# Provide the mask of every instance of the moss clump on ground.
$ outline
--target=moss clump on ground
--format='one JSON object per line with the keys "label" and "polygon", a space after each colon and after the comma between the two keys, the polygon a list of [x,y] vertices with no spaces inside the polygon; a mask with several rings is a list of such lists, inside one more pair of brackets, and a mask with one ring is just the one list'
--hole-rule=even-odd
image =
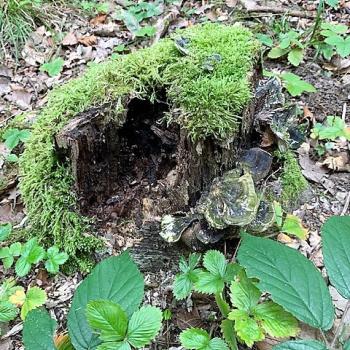
{"label": "moss clump on ground", "polygon": [[[35,235],[44,243],[57,245],[71,256],[71,262],[79,264],[82,269],[86,267],[86,258],[101,245],[98,239],[88,234],[89,228],[89,221],[78,213],[76,196],[73,190],[73,180],[70,167],[59,162],[55,154],[54,135],[60,131],[64,125],[78,113],[82,112],[90,107],[113,101],[115,105],[114,119],[123,119],[126,108],[125,102],[134,97],[153,100],[156,92],[161,87],[165,88],[171,109],[177,109],[176,117],[170,116],[171,121],[179,123],[193,139],[203,139],[210,136],[222,140],[233,137],[238,130],[240,122],[240,114],[249,101],[251,94],[249,78],[258,54],[259,46],[250,31],[240,26],[227,26],[215,24],[207,24],[192,27],[174,34],[174,38],[164,39],[151,47],[106,62],[91,66],[83,76],[55,89],[49,95],[47,104],[41,113],[33,127],[32,134],[20,163],[21,176],[20,187],[30,221],[30,235]],[[184,50],[178,49],[174,42],[186,44]]]}
{"label": "moss clump on ground", "polygon": [[308,185],[307,181],[302,174],[300,167],[296,158],[292,152],[289,151],[279,156],[283,161],[283,170],[281,175],[282,189],[282,200],[287,204],[294,200],[297,200]]}

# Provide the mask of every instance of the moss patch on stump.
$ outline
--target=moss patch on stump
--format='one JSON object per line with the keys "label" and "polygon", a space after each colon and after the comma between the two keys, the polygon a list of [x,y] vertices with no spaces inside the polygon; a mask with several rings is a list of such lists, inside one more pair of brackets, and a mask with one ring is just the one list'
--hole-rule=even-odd
{"label": "moss patch on stump", "polygon": [[55,147],[54,137],[73,117],[89,108],[112,102],[114,107],[113,116],[115,122],[127,113],[127,102],[132,98],[154,100],[156,91],[165,88],[170,109],[168,116],[169,122],[175,122],[185,129],[192,140],[198,140],[210,137],[222,141],[234,138],[239,130],[242,112],[251,99],[251,88],[250,83],[259,49],[259,45],[249,30],[240,26],[227,26],[215,24],[206,24],[192,27],[175,33],[172,38],[163,39],[151,47],[102,63],[91,65],[83,76],[55,89],[49,94],[48,101],[33,127],[32,134],[20,163],[20,189],[26,206],[30,224],[28,234],[37,237],[45,244],[54,244],[68,253],[71,258],[70,262],[76,265],[83,270],[88,270],[92,252],[101,246],[101,242],[89,232],[89,219],[82,216],[78,211],[77,200],[73,187],[74,183],[70,166],[59,160]]}

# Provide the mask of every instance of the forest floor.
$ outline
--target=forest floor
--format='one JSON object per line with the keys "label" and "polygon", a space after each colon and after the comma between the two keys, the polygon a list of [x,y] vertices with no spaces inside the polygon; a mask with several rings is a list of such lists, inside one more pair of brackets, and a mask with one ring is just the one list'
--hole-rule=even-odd
{"label": "forest floor", "polygon": [[[83,6],[61,3],[44,5],[42,12],[47,20],[47,24],[36,27],[27,40],[17,59],[8,51],[0,65],[0,127],[4,127],[18,115],[23,115],[28,125],[33,123],[47,99],[47,95],[51,89],[81,75],[90,62],[101,62],[112,56],[127,53],[152,44],[158,37],[167,35],[178,28],[183,28],[206,21],[220,22],[229,24],[240,22],[260,33],[266,33],[273,37],[278,27],[292,28],[302,31],[310,30],[315,23],[318,1],[296,0],[266,1],[249,0],[203,1],[173,1],[159,5],[158,11],[142,22],[156,27],[156,35],[135,37],[116,14],[124,7],[123,1],[111,1],[101,2],[85,1]],[[338,142],[328,154],[321,156],[315,155],[313,141],[307,133],[305,145],[297,151],[298,159],[309,184],[300,201],[291,205],[290,212],[300,218],[310,234],[305,241],[280,234],[278,240],[302,252],[325,274],[321,249],[320,229],[325,220],[332,215],[349,215],[350,187],[350,164],[349,143],[342,141]],[[284,71],[292,72],[313,85],[318,91],[291,98],[300,108],[300,122],[306,121],[311,125],[324,121],[327,116],[339,116],[350,126],[350,65],[350,58],[333,57],[331,62],[316,56],[314,49],[306,48],[306,54],[300,65],[296,67],[290,64],[285,57],[277,60],[268,59],[264,55],[264,69],[278,73]],[[146,289],[145,302],[172,311],[172,318],[166,324],[152,349],[181,349],[176,336],[179,331],[189,326],[206,326],[212,315],[213,301],[208,297],[195,295],[191,302],[176,302],[171,293],[175,271],[163,269],[154,273],[145,273]],[[65,328],[65,319],[72,296],[83,276],[79,272],[69,276],[60,273],[52,278],[44,269],[37,269],[18,282],[23,286],[36,285],[45,289],[48,295],[47,308],[58,321],[60,330]],[[10,176],[4,159],[11,152],[0,142],[0,176],[6,176],[7,186],[0,191],[0,223],[10,223],[19,229],[26,224],[26,213],[18,187],[18,176],[16,164],[12,166]],[[99,233],[105,237],[110,255],[132,246],[137,239],[129,226],[125,235],[115,235],[113,229],[117,224],[111,218],[109,227],[104,226]],[[21,338],[22,322],[15,322],[10,324],[4,335],[0,339],[0,350],[22,349]],[[323,15],[329,21],[350,25],[350,2],[341,1],[339,7],[334,9],[327,7]],[[330,287],[338,319],[342,315],[347,301],[339,295],[334,288]],[[58,69],[58,74],[49,74],[39,68],[54,57],[60,57],[63,61],[50,69]],[[305,338],[320,337],[315,330],[303,325],[302,331]],[[234,255],[229,241],[218,246],[227,253],[228,259]],[[272,141],[265,134],[265,139],[255,140],[255,145],[270,146]],[[0,265],[0,279],[11,276],[12,270],[7,271]],[[261,350],[269,349],[269,338],[257,346]],[[278,185],[278,176],[270,178],[269,186]],[[166,16],[172,20],[169,27],[163,24]]]}

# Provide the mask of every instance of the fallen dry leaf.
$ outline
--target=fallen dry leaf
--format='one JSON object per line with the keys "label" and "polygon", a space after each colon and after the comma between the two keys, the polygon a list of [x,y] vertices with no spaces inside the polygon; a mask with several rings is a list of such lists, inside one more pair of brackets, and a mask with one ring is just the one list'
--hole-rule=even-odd
{"label": "fallen dry leaf", "polygon": [[92,46],[96,44],[97,42],[97,37],[93,35],[89,36],[85,36],[78,39],[78,42],[84,45],[85,46]]}
{"label": "fallen dry leaf", "polygon": [[302,174],[308,179],[317,183],[319,183],[327,173],[327,170],[322,167],[322,164],[317,163],[312,160],[311,159],[309,155],[310,147],[309,143],[304,143],[299,147],[298,151],[299,157],[299,163],[302,169]]}
{"label": "fallen dry leaf", "polygon": [[5,96],[8,101],[13,102],[20,108],[24,110],[29,108],[31,105],[32,94],[22,87],[18,86],[14,85],[16,86],[12,86],[12,91],[9,95]]}
{"label": "fallen dry leaf", "polygon": [[107,16],[107,14],[99,13],[101,14],[99,14],[93,18],[91,19],[89,23],[94,26],[96,26],[100,24],[104,24],[106,20]]}
{"label": "fallen dry leaf", "polygon": [[260,145],[261,147],[266,148],[264,147],[269,147],[276,143],[276,137],[273,132],[272,132],[270,128],[269,128],[265,130],[262,135],[262,139]]}
{"label": "fallen dry leaf", "polygon": [[229,8],[233,8],[237,5],[238,1],[239,0],[226,0],[225,2],[227,7],[228,6]]}
{"label": "fallen dry leaf", "polygon": [[179,310],[175,315],[175,320],[176,324],[179,329],[183,330],[190,327],[203,327],[204,323],[200,316],[200,315],[197,308],[195,306],[190,313],[185,310]]}
{"label": "fallen dry leaf", "polygon": [[262,341],[258,342],[255,344],[258,349],[261,350],[271,350],[273,347],[281,342],[285,341],[280,339],[279,340],[272,338],[267,337]]}
{"label": "fallen dry leaf", "polygon": [[64,46],[74,46],[74,45],[78,44],[78,40],[74,32],[69,32],[63,39],[61,43]]}
{"label": "fallen dry leaf", "polygon": [[315,119],[314,115],[310,110],[308,107],[309,106],[304,106],[303,109],[303,119],[304,119],[311,120],[309,121],[313,124],[312,125],[315,123]]}
{"label": "fallen dry leaf", "polygon": [[324,160],[322,164],[327,166],[330,169],[337,171],[343,171],[350,172],[350,167],[349,156],[347,152],[340,152],[338,155],[334,156],[329,156]]}
{"label": "fallen dry leaf", "polygon": [[292,242],[294,240],[291,237],[283,233],[279,233],[277,237],[277,240],[282,243],[287,244]]}

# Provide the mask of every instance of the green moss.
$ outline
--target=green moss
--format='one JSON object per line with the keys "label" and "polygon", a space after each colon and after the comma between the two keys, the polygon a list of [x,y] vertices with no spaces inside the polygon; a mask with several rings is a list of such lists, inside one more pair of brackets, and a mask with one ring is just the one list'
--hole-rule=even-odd
{"label": "green moss", "polygon": [[299,198],[302,192],[306,189],[308,184],[307,181],[302,174],[300,167],[297,160],[292,152],[289,151],[280,156],[284,160],[283,169],[281,176],[282,188],[282,196],[283,202],[288,203]]}
{"label": "green moss", "polygon": [[226,26],[214,24],[208,24],[189,28],[175,34],[175,38],[184,37],[189,39],[188,54],[184,55],[176,47],[172,39],[163,39],[151,47],[98,64],[92,65],[83,76],[55,89],[49,95],[47,104],[34,125],[31,138],[20,162],[21,176],[20,187],[30,221],[30,235],[35,235],[47,244],[55,244],[70,255],[72,264],[79,264],[80,268],[86,267],[86,258],[101,245],[98,239],[88,234],[89,230],[89,220],[78,213],[76,196],[72,189],[73,180],[69,166],[59,163],[55,153],[54,136],[75,115],[93,106],[97,106],[109,101],[115,101],[114,120],[125,118],[126,102],[132,97],[154,100],[156,91],[161,87],[165,87],[170,107],[178,111],[169,118],[188,130],[189,135],[194,139],[202,139],[210,136],[221,140],[233,137],[239,129],[240,115],[251,96],[249,78],[259,47],[250,31],[240,26]]}

